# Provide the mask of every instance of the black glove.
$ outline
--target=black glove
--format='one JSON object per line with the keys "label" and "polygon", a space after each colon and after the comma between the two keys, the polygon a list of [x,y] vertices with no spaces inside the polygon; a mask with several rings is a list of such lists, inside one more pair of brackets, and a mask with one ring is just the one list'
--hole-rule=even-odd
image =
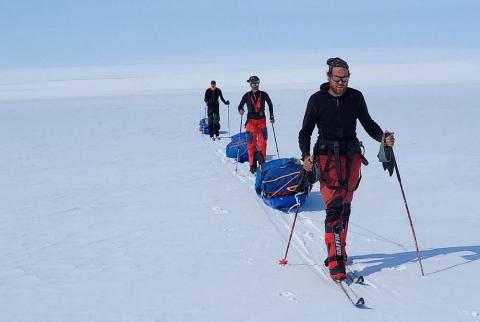
{"label": "black glove", "polygon": [[390,161],[384,162],[382,162],[382,163],[384,170],[388,170],[390,176],[394,175],[393,174],[394,169],[395,165],[395,160],[392,147],[388,146],[387,146],[385,150],[386,151],[386,155],[389,156]]}
{"label": "black glove", "polygon": [[230,105],[230,101],[228,99],[226,102],[226,105]]}
{"label": "black glove", "polygon": [[298,193],[306,193],[308,194],[312,188],[312,185],[317,181],[315,168],[313,171],[309,172],[302,168],[300,172],[296,188],[295,187],[295,192]]}
{"label": "black glove", "polygon": [[395,166],[395,159],[392,147],[386,145],[385,141],[385,137],[388,136],[388,133],[384,133],[386,134],[382,137],[382,140],[379,152],[377,156],[382,163],[384,170],[388,170],[390,177],[391,175],[392,177]]}

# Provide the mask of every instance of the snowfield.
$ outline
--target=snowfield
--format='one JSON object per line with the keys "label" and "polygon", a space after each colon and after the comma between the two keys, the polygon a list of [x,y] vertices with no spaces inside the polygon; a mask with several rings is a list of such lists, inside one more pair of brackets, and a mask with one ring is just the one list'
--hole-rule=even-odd
{"label": "snowfield", "polygon": [[[427,60],[425,55],[369,61],[366,53],[350,60],[352,75],[350,86],[362,90],[372,116],[382,128],[396,132],[396,156],[422,255],[426,277],[421,275],[401,193],[396,177],[389,177],[377,160],[378,145],[358,124],[357,131],[371,165],[363,168],[363,179],[354,197],[347,247],[352,270],[365,277],[366,283],[355,288],[366,300],[365,309],[354,308],[334,284],[320,270],[326,253],[323,247],[323,208],[316,184],[299,216],[287,267],[276,264],[283,256],[293,215],[266,207],[254,192],[253,177],[244,163],[235,174],[235,161],[225,157],[226,139],[213,142],[198,132],[198,122],[204,115],[203,92],[213,78],[229,101],[230,133],[238,133],[241,119],[235,109],[243,93],[249,90],[245,81],[251,73],[261,76],[260,88],[268,92],[274,104],[279,152],[282,157],[299,157],[297,138],[308,98],[324,80],[324,62],[328,56],[304,55],[306,63],[286,65],[286,53],[266,67],[225,61],[219,66],[206,62],[192,65],[105,67],[40,70],[1,70],[0,77],[0,321],[102,321],[180,322],[245,321],[321,321],[332,315],[338,321],[454,321],[479,322],[480,257],[479,218],[480,144],[478,140],[480,61],[472,56],[450,59]],[[227,107],[221,104],[222,135],[229,136]],[[277,157],[272,130],[269,126],[268,156]]]}

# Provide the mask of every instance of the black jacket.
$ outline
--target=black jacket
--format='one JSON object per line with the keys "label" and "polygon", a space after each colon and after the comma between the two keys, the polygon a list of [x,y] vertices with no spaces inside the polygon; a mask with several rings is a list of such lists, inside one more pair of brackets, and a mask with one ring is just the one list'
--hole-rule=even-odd
{"label": "black jacket", "polygon": [[[318,136],[317,143],[321,144],[327,141],[338,141],[341,143],[345,143],[358,141],[356,130],[357,119],[371,137],[380,142],[383,134],[382,130],[369,114],[365,100],[361,92],[352,88],[348,88],[342,96],[338,97],[330,95],[328,91],[329,87],[328,82],[321,85],[320,90],[311,96],[308,102],[303,121],[302,128],[299,133],[299,144],[302,154],[302,158],[306,155],[310,155],[311,139],[311,135],[316,125],[318,128]],[[321,154],[316,150],[313,154]]]}
{"label": "black jacket", "polygon": [[[271,100],[269,96],[266,92],[258,90],[255,94],[253,91],[248,92],[244,94],[238,108],[239,112],[246,103],[247,107],[247,121],[250,119],[265,119],[265,103],[268,104],[270,119],[273,118],[273,105]],[[258,109],[255,108],[255,103],[260,102],[260,108]]]}
{"label": "black jacket", "polygon": [[226,100],[223,98],[222,91],[218,88],[214,88],[216,89],[212,91],[212,90],[213,89],[209,88],[205,91],[205,95],[204,102],[208,104],[208,106],[218,106],[219,104],[218,98],[219,99],[220,98],[224,104],[227,104]]}

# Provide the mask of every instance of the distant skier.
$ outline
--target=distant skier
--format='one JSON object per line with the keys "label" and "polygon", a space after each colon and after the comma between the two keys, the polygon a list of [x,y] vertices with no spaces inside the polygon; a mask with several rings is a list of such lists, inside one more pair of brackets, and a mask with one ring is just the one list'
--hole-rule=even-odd
{"label": "distant skier", "polygon": [[247,80],[252,90],[244,94],[238,108],[240,115],[244,115],[244,105],[247,104],[247,115],[246,128],[248,147],[248,154],[250,169],[250,173],[255,173],[257,169],[257,163],[262,164],[266,159],[266,153],[268,133],[266,125],[265,106],[265,102],[268,104],[270,120],[271,124],[275,122],[273,114],[273,105],[269,95],[265,92],[259,90],[260,79],[256,76],[252,76]]}
{"label": "distant skier", "polygon": [[[298,140],[306,171],[312,171],[314,163],[320,180],[320,191],[326,208],[325,231],[325,241],[328,253],[325,263],[329,268],[331,277],[335,280],[343,280],[346,276],[346,239],[353,195],[359,183],[361,177],[360,170],[362,161],[367,164],[366,159],[362,156],[361,145],[356,134],[357,119],[371,137],[380,142],[384,133],[377,123],[370,117],[365,100],[361,92],[355,89],[347,87],[350,76],[349,67],[345,61],[337,57],[327,59],[328,70],[327,74],[328,82],[321,85],[320,90],[311,96],[308,102]],[[313,158],[310,153],[311,135],[316,125],[318,129],[318,138],[313,150]],[[393,133],[387,133],[386,142],[389,146],[394,146],[394,138]]]}
{"label": "distant skier", "polygon": [[219,107],[219,103],[218,99],[220,98],[225,105],[229,105],[230,103],[229,101],[224,99],[221,89],[216,87],[216,81],[212,79],[211,86],[205,92],[204,102],[208,105],[208,127],[210,136],[214,141],[216,137],[216,139],[220,139],[219,135],[220,121]]}

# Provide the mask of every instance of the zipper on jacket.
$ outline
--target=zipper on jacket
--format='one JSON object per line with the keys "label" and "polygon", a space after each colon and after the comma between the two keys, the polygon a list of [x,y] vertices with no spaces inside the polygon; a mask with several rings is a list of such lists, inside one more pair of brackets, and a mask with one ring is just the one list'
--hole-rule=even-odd
{"label": "zipper on jacket", "polygon": [[343,140],[343,125],[341,112],[339,99],[337,97],[336,99],[336,103],[338,111],[339,118],[340,124],[340,135]]}

